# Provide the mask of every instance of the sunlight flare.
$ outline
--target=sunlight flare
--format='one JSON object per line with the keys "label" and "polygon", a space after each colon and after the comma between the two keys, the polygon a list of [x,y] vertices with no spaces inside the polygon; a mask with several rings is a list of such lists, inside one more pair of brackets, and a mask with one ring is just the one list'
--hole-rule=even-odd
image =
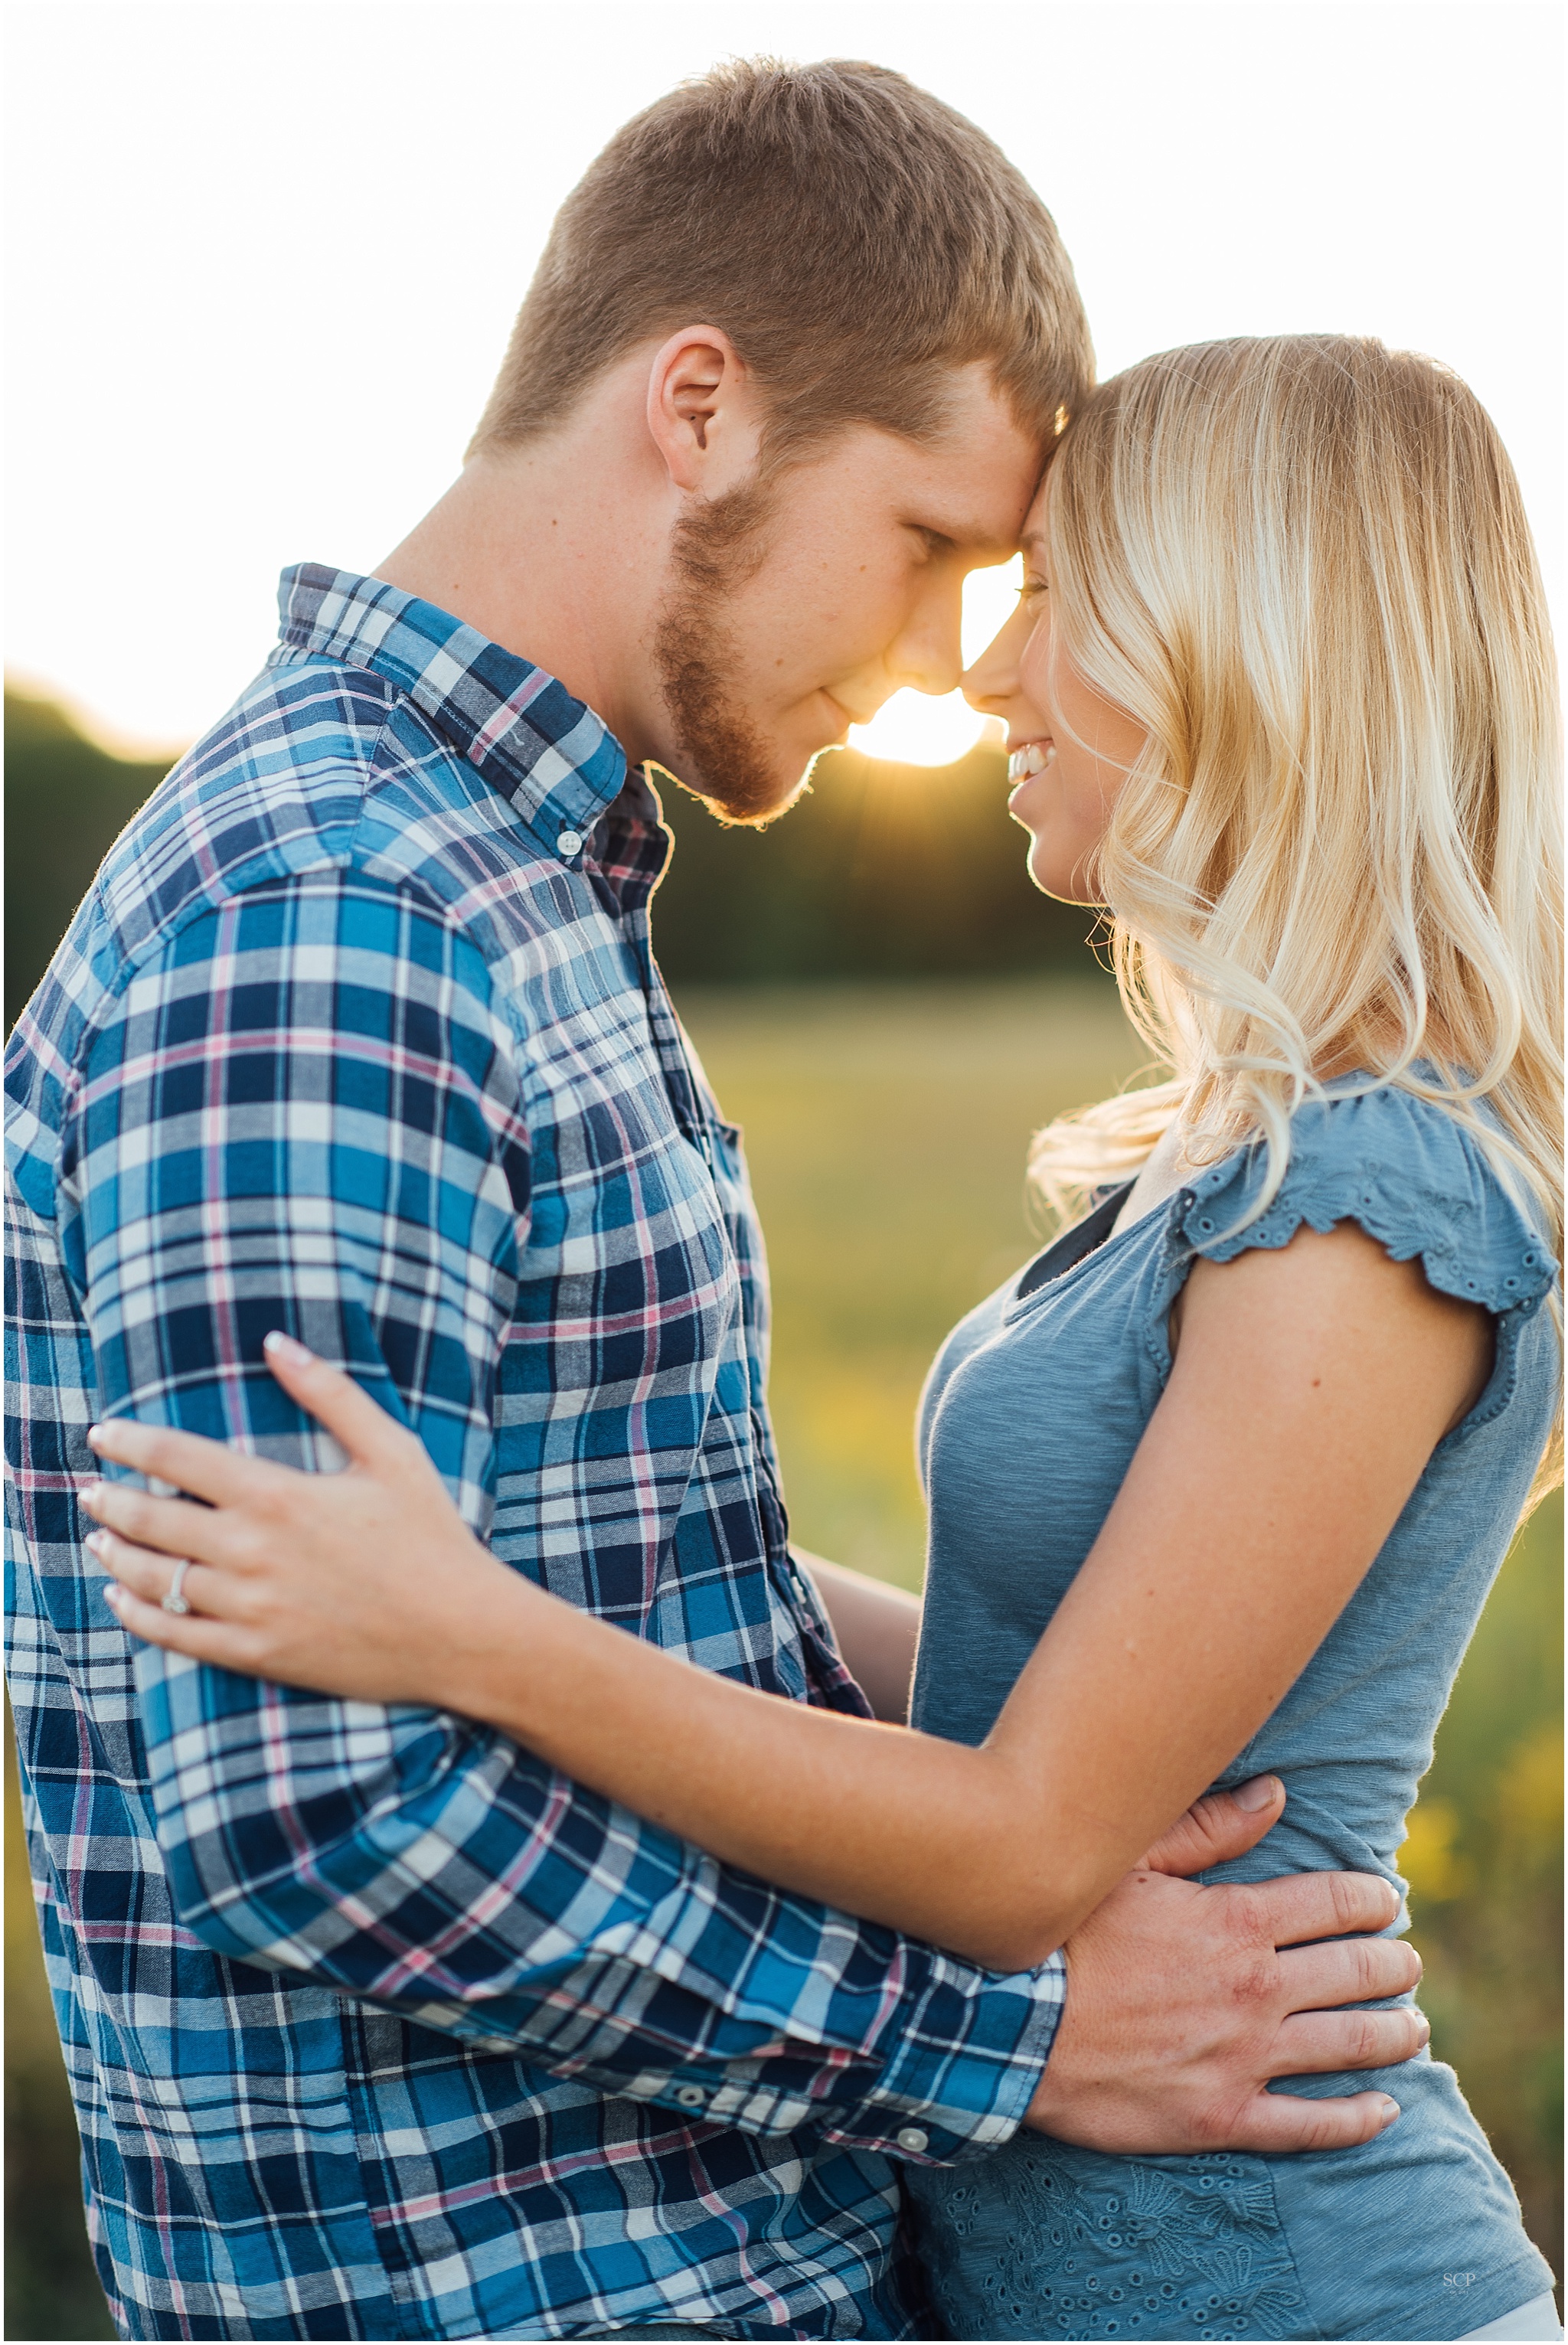
{"label": "sunlight flare", "polygon": [[[877,760],[936,767],[955,762],[974,747],[986,733],[987,720],[969,707],[959,691],[937,697],[905,687],[891,696],[869,725],[851,728],[850,746]],[[1011,614],[1022,579],[1022,556],[1016,556],[1007,563],[972,573],[964,582],[962,637],[962,656],[966,667],[972,664]]]}

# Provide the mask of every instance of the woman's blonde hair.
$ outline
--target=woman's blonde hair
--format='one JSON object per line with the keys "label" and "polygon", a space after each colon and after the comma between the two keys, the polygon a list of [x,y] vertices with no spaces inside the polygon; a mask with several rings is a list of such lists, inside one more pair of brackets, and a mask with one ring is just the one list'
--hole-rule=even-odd
{"label": "woman's blonde hair", "polygon": [[1437,362],[1358,337],[1285,336],[1201,345],[1149,358],[1093,392],[1067,429],[1047,487],[1045,545],[1056,654],[1148,731],[1097,855],[1097,894],[1109,909],[1122,999],[1171,1078],[1056,1122],[1037,1138],[1030,1162],[1035,1182],[1058,1210],[1138,1162],[1174,1120],[1189,1162],[1211,1162],[1250,1136],[1268,1147],[1261,1213],[1286,1172],[1292,1111],[1342,1069],[1439,1102],[1473,1132],[1503,1179],[1546,1216],[1562,1255],[1561,736],[1552,639],[1534,550],[1513,472],[1492,422],[1466,386]]}

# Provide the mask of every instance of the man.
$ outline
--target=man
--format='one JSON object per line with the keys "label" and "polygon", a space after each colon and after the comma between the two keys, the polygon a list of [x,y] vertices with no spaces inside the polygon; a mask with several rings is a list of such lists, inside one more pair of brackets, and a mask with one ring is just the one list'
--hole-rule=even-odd
{"label": "man", "polygon": [[[635,1632],[782,1697],[865,1708],[788,1545],[765,1407],[762,1262],[735,1134],[719,1121],[650,958],[647,904],[668,846],[641,762],[657,760],[732,819],[778,814],[820,752],[900,685],[952,685],[963,572],[1011,551],[1044,454],[1091,364],[1073,278],[1039,201],[972,125],[874,66],[731,66],[656,104],[615,139],[562,211],[463,477],[371,580],[306,566],[286,575],[280,650],[114,850],[21,1026],[12,1052],[18,1617],[15,1680],[46,1933],[83,2130],[98,2268],[131,2336],[917,2335],[919,2275],[900,2242],[897,2162],[976,2157],[1025,2122],[1119,2147],[1308,2147],[1376,2131],[1389,2104],[1286,2100],[1262,2088],[1293,2066],[1291,2011],[1402,1989],[1415,1958],[1375,1939],[1292,1958],[1276,1947],[1385,1924],[1390,1893],[1349,1877],[1211,1893],[1145,1873],[1106,1903],[1061,1963],[1001,1978],[716,1864],[462,1719],[337,1703],[128,1650],[84,1559],[73,1492],[93,1475],[87,1423],[128,1413],[328,1464],[261,1365],[267,1332],[293,1329],[410,1422],[498,1555]],[[1320,2066],[1400,2059],[1417,2047],[1410,2015],[1360,2011],[1314,2023]],[[898,1609],[828,1571],[851,1660],[888,1680]],[[1218,1802],[1163,1851],[1172,1872],[1249,1844],[1275,1812]]]}

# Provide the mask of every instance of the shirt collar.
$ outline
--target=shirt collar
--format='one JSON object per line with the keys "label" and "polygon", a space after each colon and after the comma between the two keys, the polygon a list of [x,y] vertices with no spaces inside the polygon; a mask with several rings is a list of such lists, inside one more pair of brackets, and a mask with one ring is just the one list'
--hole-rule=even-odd
{"label": "shirt collar", "polygon": [[292,647],[374,672],[397,686],[515,808],[546,849],[574,862],[585,835],[619,796],[628,775],[625,752],[600,718],[545,671],[500,647],[450,614],[381,581],[309,563],[284,570],[280,583],[280,638]]}

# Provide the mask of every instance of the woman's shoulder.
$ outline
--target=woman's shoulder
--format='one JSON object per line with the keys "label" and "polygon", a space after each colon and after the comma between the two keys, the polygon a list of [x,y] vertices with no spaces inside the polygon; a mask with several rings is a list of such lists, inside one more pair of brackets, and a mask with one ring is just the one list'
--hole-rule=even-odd
{"label": "woman's shoulder", "polygon": [[1495,1164],[1477,1132],[1440,1102],[1385,1083],[1370,1091],[1342,1091],[1302,1104],[1291,1120],[1289,1160],[1278,1189],[1260,1213],[1268,1183],[1268,1152],[1261,1142],[1245,1147],[1198,1175],[1185,1193],[1180,1228],[1194,1251],[1222,1262],[1252,1246],[1281,1248],[1304,1223],[1323,1232],[1346,1220],[1355,1220],[1397,1260],[1420,1259],[1430,1283],[1441,1290],[1501,1313],[1542,1296],[1552,1287],[1556,1268],[1543,1214],[1522,1180],[1509,1177]]}

